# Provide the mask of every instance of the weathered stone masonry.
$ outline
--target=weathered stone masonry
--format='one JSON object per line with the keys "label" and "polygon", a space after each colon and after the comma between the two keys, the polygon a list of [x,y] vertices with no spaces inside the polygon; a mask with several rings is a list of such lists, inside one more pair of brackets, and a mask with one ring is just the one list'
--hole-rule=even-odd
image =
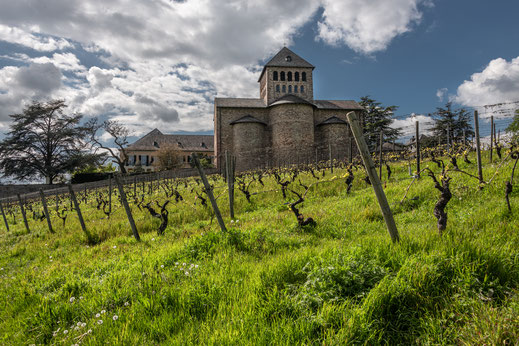
{"label": "weathered stone masonry", "polygon": [[214,144],[217,168],[223,168],[225,151],[236,156],[237,170],[246,170],[295,163],[311,162],[329,159],[330,148],[334,159],[345,159],[349,156],[351,132],[345,115],[352,110],[358,112],[363,109],[354,101],[342,100],[313,100],[313,66],[287,48],[284,48],[265,65],[258,81],[260,85],[260,99],[230,98],[216,98],[214,119],[215,129]]}

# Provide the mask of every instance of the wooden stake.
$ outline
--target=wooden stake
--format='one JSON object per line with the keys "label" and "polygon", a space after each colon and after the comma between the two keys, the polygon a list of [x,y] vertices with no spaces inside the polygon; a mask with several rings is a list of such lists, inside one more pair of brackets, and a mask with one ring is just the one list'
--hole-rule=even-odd
{"label": "wooden stake", "polygon": [[134,220],[129,206],[127,201],[126,194],[122,185],[117,175],[114,175],[114,178],[117,185],[121,200],[121,201],[126,212],[127,216],[129,222],[134,236],[137,241],[140,241],[140,237]]}
{"label": "wooden stake", "polygon": [[383,132],[381,129],[380,133],[379,154],[379,177],[382,181],[382,157],[383,151],[382,153],[383,139]]}
{"label": "wooden stake", "polygon": [[225,232],[227,231],[217,204],[212,192],[212,189],[206,177],[203,169],[195,152],[191,156],[198,170],[203,183],[205,188],[205,192],[206,192],[209,198],[216,216],[217,220],[222,231]]}
{"label": "wooden stake", "polygon": [[41,189],[39,190],[42,203],[44,210],[45,215],[46,217],[49,230],[52,233],[54,233],[54,230],[53,230],[50,218],[50,215],[48,210],[46,201],[43,189]]}
{"label": "wooden stake", "polygon": [[[478,176],[480,184],[484,183],[482,170],[481,153],[481,146],[479,130],[479,123],[478,112],[476,109],[474,112],[474,122],[476,141],[477,164],[478,168]],[[480,189],[482,188],[480,185]]]}
{"label": "wooden stake", "polygon": [[416,156],[417,174],[417,178],[420,178],[420,163],[421,159],[420,150],[420,145],[419,126],[419,121],[416,121],[415,127],[416,133]]}
{"label": "wooden stake", "polygon": [[494,117],[492,114],[491,119],[490,144],[490,155],[489,160],[490,158],[490,163],[494,162],[493,161],[493,151],[494,133]]}
{"label": "wooden stake", "polygon": [[380,180],[377,175],[369,150],[357,120],[356,112],[349,112],[347,116],[349,123],[354,135],[356,143],[365,167],[381,209],[388,231],[393,242],[399,242],[399,236],[394,219]]}
{"label": "wooden stake", "polygon": [[109,214],[111,214],[112,208],[112,178],[110,175],[109,180],[108,198],[109,202]]}
{"label": "wooden stake", "polygon": [[74,192],[71,184],[68,184],[68,190],[71,198],[74,204],[74,207],[77,213],[80,223],[81,227],[87,238],[87,240],[90,244],[92,242],[92,238],[86,227],[80,208],[78,201]]}
{"label": "wooden stake", "polygon": [[226,172],[228,188],[229,199],[230,215],[231,219],[234,219],[234,187],[235,177],[234,172],[233,161],[230,156],[228,152],[226,150],[226,161],[225,159],[226,167]]}
{"label": "wooden stake", "polygon": [[3,219],[5,224],[6,230],[9,231],[9,225],[5,214],[4,212],[3,205],[0,201],[0,210],[2,214]]}
{"label": "wooden stake", "polygon": [[28,233],[30,233],[30,229],[28,223],[25,210],[24,208],[24,204],[20,195],[21,194],[17,194],[17,197],[21,211],[22,216],[23,218],[24,224]]}
{"label": "wooden stake", "polygon": [[353,139],[351,136],[349,139],[349,148],[350,146],[349,155],[349,163],[352,163],[353,159]]}

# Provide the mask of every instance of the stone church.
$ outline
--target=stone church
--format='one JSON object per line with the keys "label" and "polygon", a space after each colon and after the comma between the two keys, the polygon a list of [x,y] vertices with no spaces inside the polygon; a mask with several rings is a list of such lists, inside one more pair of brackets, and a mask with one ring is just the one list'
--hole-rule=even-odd
{"label": "stone church", "polygon": [[361,112],[362,107],[353,100],[314,100],[313,75],[314,66],[284,46],[265,66],[259,76],[260,98],[215,98],[214,131],[214,145],[217,168],[224,168],[226,151],[236,156],[236,169],[241,170],[311,162],[332,159],[345,160],[350,154],[350,150],[354,150],[350,140],[352,135],[347,122],[346,114],[351,111]]}

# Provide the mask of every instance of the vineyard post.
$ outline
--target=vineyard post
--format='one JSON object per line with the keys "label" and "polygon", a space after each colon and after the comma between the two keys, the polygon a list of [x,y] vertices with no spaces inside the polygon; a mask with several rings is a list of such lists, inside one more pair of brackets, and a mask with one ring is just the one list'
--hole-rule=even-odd
{"label": "vineyard post", "polygon": [[499,143],[500,139],[500,131],[499,129],[498,134],[497,140]]}
{"label": "vineyard post", "polygon": [[447,151],[450,151],[451,144],[450,135],[450,125],[447,125]]}
{"label": "vineyard post", "polygon": [[465,149],[466,145],[466,131],[467,130],[463,129],[463,146]]}
{"label": "vineyard post", "polygon": [[24,204],[20,195],[21,194],[17,194],[17,197],[21,211],[24,223],[25,226],[28,233],[30,233],[30,229],[28,223],[25,210],[24,208]]}
{"label": "vineyard post", "polygon": [[353,139],[350,135],[349,142],[349,148],[350,146],[349,155],[349,163],[352,163],[353,161]]}
{"label": "vineyard post", "polygon": [[388,231],[393,242],[399,242],[399,236],[394,219],[380,180],[377,175],[368,147],[362,133],[362,129],[359,126],[355,112],[349,112],[347,115],[348,121],[353,132],[354,137],[369,178],[380,206]]}
{"label": "vineyard post", "polygon": [[111,214],[112,206],[112,178],[113,177],[109,176],[109,185],[108,192],[109,210],[109,214]]}
{"label": "vineyard post", "polygon": [[134,220],[129,206],[127,201],[126,194],[119,178],[116,174],[114,177],[120,195],[121,201],[126,213],[134,236],[137,241],[140,241],[140,237]]}
{"label": "vineyard post", "polygon": [[133,189],[134,195],[136,198],[137,193],[136,195],[137,187],[137,179],[134,175],[133,184]]}
{"label": "vineyard post", "polygon": [[491,123],[490,140],[490,155],[489,159],[491,164],[493,160],[493,150],[494,132],[494,117],[492,114],[491,119]]}
{"label": "vineyard post", "polygon": [[227,231],[221,215],[216,201],[212,192],[212,189],[206,177],[203,169],[195,152],[191,156],[197,168],[205,188],[205,192],[206,192],[209,198],[213,208],[216,217],[220,227],[223,232]]}
{"label": "vineyard post", "polygon": [[482,170],[481,153],[481,146],[479,130],[479,123],[478,112],[476,109],[474,112],[474,122],[476,141],[477,164],[478,166],[478,176],[480,184],[483,183],[483,174]]}
{"label": "vineyard post", "polygon": [[4,214],[3,204],[4,203],[0,202],[0,210],[2,214],[3,219],[6,227],[7,231],[9,231],[9,226],[5,213]]}
{"label": "vineyard post", "polygon": [[55,195],[56,201],[56,206],[55,204],[56,213],[58,212],[59,208],[59,197],[58,192],[57,190]]}
{"label": "vineyard post", "polygon": [[92,238],[86,227],[80,208],[80,207],[75,194],[73,190],[72,184],[68,184],[68,189],[70,196],[71,200],[73,201],[75,210],[76,210],[81,227],[86,236],[89,243],[92,241]]}
{"label": "vineyard post", "polygon": [[329,143],[329,156],[330,166],[331,172],[333,175],[333,167],[332,154],[332,150],[331,143]]}
{"label": "vineyard post", "polygon": [[48,212],[47,204],[43,190],[44,189],[40,189],[39,191],[44,211],[46,217],[49,230],[52,233],[54,233],[51,222],[50,217],[49,210]]}
{"label": "vineyard post", "polygon": [[226,167],[226,172],[228,188],[229,200],[230,215],[231,219],[234,219],[234,179],[235,181],[234,172],[233,161],[231,157],[227,151],[226,152],[226,161],[225,159]]}
{"label": "vineyard post", "polygon": [[382,155],[383,137],[383,132],[381,129],[380,134],[379,152],[379,176],[382,181]]}
{"label": "vineyard post", "polygon": [[416,161],[417,169],[416,174],[419,179],[420,177],[420,169],[421,171],[420,164],[421,159],[420,152],[420,145],[419,126],[419,121],[417,121],[415,122],[416,138]]}

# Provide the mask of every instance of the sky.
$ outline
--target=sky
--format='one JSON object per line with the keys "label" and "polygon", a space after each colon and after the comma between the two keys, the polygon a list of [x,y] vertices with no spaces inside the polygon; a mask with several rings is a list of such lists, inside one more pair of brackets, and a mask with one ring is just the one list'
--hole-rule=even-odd
{"label": "sky", "polygon": [[[426,131],[429,115],[450,100],[455,106],[480,111],[483,127],[492,113],[505,119],[498,121],[498,129],[505,128],[519,102],[519,2],[508,0],[258,0],[148,0],[0,0],[0,140],[9,129],[9,114],[19,113],[34,100],[43,101],[60,98],[68,103],[68,111],[82,113],[85,120],[95,117],[122,121],[130,129],[134,140],[156,127],[165,133],[213,133],[214,97],[259,97],[258,78],[264,63],[285,45],[314,65],[314,98],[319,99],[358,100],[367,94],[385,106],[396,105],[395,126],[410,130],[415,119],[419,119]],[[109,143],[109,136],[103,134],[102,138]],[[483,107],[501,103],[505,105]]]}

